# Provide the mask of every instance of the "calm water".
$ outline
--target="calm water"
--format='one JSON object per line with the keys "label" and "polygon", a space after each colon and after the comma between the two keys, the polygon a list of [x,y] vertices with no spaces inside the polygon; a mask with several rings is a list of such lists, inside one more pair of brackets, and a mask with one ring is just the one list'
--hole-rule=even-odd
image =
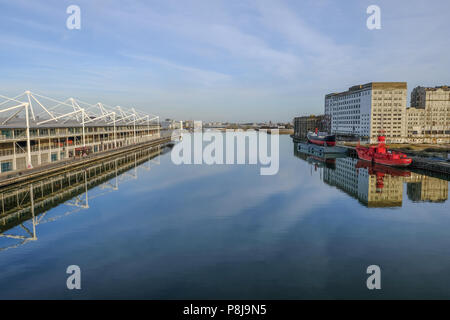
{"label": "calm water", "polygon": [[[346,298],[450,298],[450,211],[447,181],[415,173],[370,167],[351,158],[330,159],[325,163],[299,152],[288,136],[281,136],[280,141],[280,170],[276,176],[259,176],[259,166],[252,165],[194,166],[174,166],[168,153],[157,156],[153,153],[132,154],[87,171],[81,171],[54,181],[37,182],[17,190],[1,190],[9,218],[0,221],[0,298],[91,298],[210,299],[234,298],[275,299]],[[382,268],[382,290],[370,291],[366,288],[366,267],[374,263]],[[66,287],[66,267],[73,264],[79,265],[82,273],[82,290],[69,291]],[[33,224],[29,193],[32,189],[35,219]],[[52,199],[49,195],[59,195],[61,199]]]}

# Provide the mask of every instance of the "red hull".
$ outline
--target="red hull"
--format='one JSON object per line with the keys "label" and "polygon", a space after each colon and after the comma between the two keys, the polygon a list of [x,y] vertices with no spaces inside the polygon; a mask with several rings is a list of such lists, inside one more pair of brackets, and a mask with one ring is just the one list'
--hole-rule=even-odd
{"label": "red hull", "polygon": [[391,166],[400,166],[404,167],[410,165],[413,159],[407,157],[405,154],[398,152],[391,152],[386,150],[384,142],[384,137],[380,137],[378,146],[365,147],[357,146],[356,150],[360,159],[384,165]]}
{"label": "red hull", "polygon": [[308,139],[308,140],[310,143],[322,146],[335,146],[336,144],[336,142],[334,141],[329,141],[310,139],[312,138]]}
{"label": "red hull", "polygon": [[321,146],[335,146],[336,144],[336,139],[335,135],[331,135],[324,133],[319,133],[316,128],[316,133],[308,132],[307,137],[308,142],[314,144]]}
{"label": "red hull", "polygon": [[376,163],[384,165],[395,166],[403,166],[405,167],[410,165],[412,161],[413,160],[408,158],[404,159],[395,160],[383,159],[379,159],[375,158],[374,161]]}

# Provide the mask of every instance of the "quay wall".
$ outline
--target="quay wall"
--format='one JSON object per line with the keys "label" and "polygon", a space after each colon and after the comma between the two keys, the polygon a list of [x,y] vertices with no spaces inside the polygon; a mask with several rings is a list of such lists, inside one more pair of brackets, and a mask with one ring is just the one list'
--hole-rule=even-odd
{"label": "quay wall", "polygon": [[82,158],[64,160],[49,164],[40,166],[32,169],[27,169],[19,171],[15,171],[9,174],[3,174],[0,178],[0,188],[34,179],[40,178],[44,176],[49,177],[53,175],[79,167],[85,166],[91,163],[116,155],[121,155],[119,154],[130,152],[143,147],[160,145],[165,144],[171,141],[171,135],[162,137],[140,143],[106,151],[92,154],[86,157]]}

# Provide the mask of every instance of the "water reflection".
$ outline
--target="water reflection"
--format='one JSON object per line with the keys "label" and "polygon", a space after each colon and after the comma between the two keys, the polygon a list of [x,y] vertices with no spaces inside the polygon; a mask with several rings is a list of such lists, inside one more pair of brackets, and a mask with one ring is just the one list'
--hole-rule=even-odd
{"label": "water reflection", "polygon": [[[151,164],[151,155],[131,154],[116,163],[106,163],[95,170],[71,170],[69,181],[63,180],[63,189],[56,178],[52,186],[47,179],[43,181],[46,198],[41,196],[40,181],[0,191],[8,200],[0,219],[0,247],[13,246],[33,237],[18,249],[0,252],[0,298],[129,299],[242,299],[419,298],[449,298],[450,264],[449,203],[429,203],[447,200],[448,181],[419,172],[386,170],[347,158],[320,158],[294,152],[298,157],[293,156],[292,141],[288,136],[280,136],[280,172],[273,176],[260,176],[257,166],[178,166],[172,163],[170,154],[157,158],[162,163],[148,172],[143,169]],[[366,269],[371,263],[382,267],[382,291],[375,293],[366,288]],[[80,265],[83,276],[81,291],[65,290],[67,265]],[[368,209],[387,203],[394,208]],[[31,190],[34,205],[26,204]],[[43,208],[38,204],[48,198],[50,202]]]}
{"label": "water reflection", "polygon": [[406,184],[406,192],[408,199],[414,202],[445,202],[448,198],[448,181],[425,174],[397,168],[374,164],[354,158],[336,155],[326,155],[322,157],[304,152],[300,150],[297,143],[294,143],[294,155],[310,163],[311,169],[318,173],[322,181],[327,184],[343,191],[349,195],[359,200],[364,206],[371,207],[402,207],[404,192],[404,185]]}
{"label": "water reflection", "polygon": [[[156,147],[144,148],[127,154],[121,155],[61,174],[56,175],[52,177],[26,183],[11,187],[6,187],[0,190],[1,209],[0,218],[0,237],[5,243],[0,243],[0,252],[21,246],[29,242],[38,240],[37,227],[45,223],[52,222],[64,217],[89,208],[89,201],[119,189],[120,183],[138,178],[138,167],[150,171],[150,160],[169,151],[171,146],[162,147],[157,145]],[[61,213],[49,215],[51,209],[62,205],[67,208]]]}

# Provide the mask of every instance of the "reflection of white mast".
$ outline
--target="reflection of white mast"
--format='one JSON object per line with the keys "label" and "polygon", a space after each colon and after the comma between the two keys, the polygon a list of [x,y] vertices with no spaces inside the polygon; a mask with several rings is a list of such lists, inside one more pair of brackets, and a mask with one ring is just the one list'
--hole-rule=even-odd
{"label": "reflection of white mast", "polygon": [[[36,222],[34,202],[34,194],[33,185],[31,182],[29,191],[30,201],[30,208],[32,216],[31,223],[32,221],[32,232],[24,224],[20,224],[20,227],[24,230],[27,235],[24,236],[22,235],[5,234],[5,233],[0,234],[0,237],[12,239],[21,240],[20,242],[10,246],[4,247],[0,247],[0,251],[4,251],[9,249],[16,248],[30,241],[37,241],[36,230]],[[4,211],[4,205],[3,207],[3,213]],[[3,193],[2,198],[3,200]]]}
{"label": "reflection of white mast", "polygon": [[[64,203],[67,205],[87,209],[89,208],[88,197],[88,191],[87,176],[87,172],[85,169],[84,174],[84,191],[83,193]],[[83,194],[84,192],[84,202],[83,199]]]}
{"label": "reflection of white mast", "polygon": [[[151,162],[159,165],[160,163],[160,157],[157,157],[153,159],[150,159]],[[161,145],[159,145],[156,147],[158,155],[160,152],[161,154]],[[154,146],[153,148],[155,148]]]}
{"label": "reflection of white mast", "polygon": [[31,208],[32,216],[33,234],[33,240],[37,240],[36,233],[36,223],[35,218],[34,201],[34,194],[33,185],[31,182],[30,187],[30,196]]}
{"label": "reflection of white mast", "polygon": [[137,179],[137,153],[134,154],[135,158],[135,169],[134,167],[135,175],[135,179]]}

